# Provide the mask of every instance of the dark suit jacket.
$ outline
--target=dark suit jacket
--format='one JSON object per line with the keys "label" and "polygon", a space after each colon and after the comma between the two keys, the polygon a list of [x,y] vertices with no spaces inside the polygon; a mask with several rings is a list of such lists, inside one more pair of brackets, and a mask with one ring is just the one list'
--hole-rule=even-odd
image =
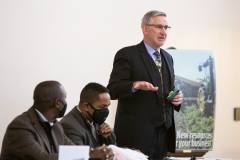
{"label": "dark suit jacket", "polygon": [[62,125],[64,129],[65,134],[72,140],[72,142],[76,144],[77,145],[88,145],[95,148],[96,147],[101,145],[104,143],[107,145],[112,144],[116,144],[115,135],[113,133],[106,139],[100,135],[98,135],[98,138],[99,142],[96,142],[94,138],[92,136],[91,131],[89,126],[84,119],[78,110],[76,105],[67,115],[66,115],[62,118],[60,122]]}
{"label": "dark suit jacket", "polygon": [[[157,74],[154,68],[155,66],[153,60],[147,51],[143,41],[141,43],[134,46],[126,47],[118,51],[114,59],[113,67],[108,86],[110,93],[112,99],[118,99],[118,106],[115,119],[115,124],[114,128],[117,139],[118,146],[122,147],[126,147],[140,149],[143,153],[149,148],[154,132],[155,127],[160,126],[163,118],[163,109],[161,99],[160,91],[155,91],[157,92],[139,90],[134,93],[132,91],[133,83],[136,81],[146,81],[151,83],[156,87],[161,82],[155,77],[159,75],[159,71]],[[173,60],[170,54],[161,49],[162,58],[165,60],[170,81],[168,83],[170,87],[165,91],[164,98],[166,98],[169,92],[174,89],[174,80],[175,78],[173,66]],[[169,142],[168,145],[168,151],[175,152],[175,127],[173,113],[174,109],[179,111],[180,107],[175,106],[168,102],[167,107],[168,113],[171,117],[172,125],[168,131]]]}
{"label": "dark suit jacket", "polygon": [[[44,129],[41,124],[33,106],[27,111],[17,117],[11,122],[7,128],[3,141],[1,155],[0,159],[3,160],[58,160],[58,153],[51,153],[51,150],[47,135]],[[58,152],[59,145],[74,145],[65,135],[62,128],[60,124],[56,121],[52,128],[52,134],[56,150]]]}

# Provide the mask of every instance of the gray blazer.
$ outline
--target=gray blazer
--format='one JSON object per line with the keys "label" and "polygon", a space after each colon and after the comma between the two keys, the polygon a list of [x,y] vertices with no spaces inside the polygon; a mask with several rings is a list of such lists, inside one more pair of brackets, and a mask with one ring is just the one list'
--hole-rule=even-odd
{"label": "gray blazer", "polygon": [[47,135],[45,131],[40,122],[33,105],[28,111],[16,117],[8,126],[3,140],[0,160],[21,160],[19,159],[25,160],[29,159],[36,160],[57,160],[58,158],[59,145],[74,145],[66,136],[61,126],[57,120],[52,128],[52,134],[55,147],[57,153],[51,153],[51,150]]}
{"label": "gray blazer", "polygon": [[[100,135],[97,135],[99,142],[96,142],[91,133],[91,131],[89,125],[88,125],[83,117],[78,110],[76,105],[67,115],[66,115],[62,118],[60,122],[62,125],[64,129],[65,134],[72,140],[72,142],[76,144],[77,145],[88,145],[95,148],[96,147],[102,145],[103,143],[107,145],[112,144],[116,144],[115,136],[113,133],[106,139]],[[95,126],[97,125],[96,123]]]}

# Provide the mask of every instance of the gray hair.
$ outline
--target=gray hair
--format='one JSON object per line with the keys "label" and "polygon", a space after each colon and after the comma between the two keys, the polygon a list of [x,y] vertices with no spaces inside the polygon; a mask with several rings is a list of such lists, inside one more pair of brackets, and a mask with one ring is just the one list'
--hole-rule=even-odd
{"label": "gray hair", "polygon": [[147,12],[142,19],[142,21],[141,25],[145,25],[151,22],[152,18],[158,16],[162,16],[166,17],[167,16],[164,12],[156,11],[158,10],[153,10],[148,12]]}

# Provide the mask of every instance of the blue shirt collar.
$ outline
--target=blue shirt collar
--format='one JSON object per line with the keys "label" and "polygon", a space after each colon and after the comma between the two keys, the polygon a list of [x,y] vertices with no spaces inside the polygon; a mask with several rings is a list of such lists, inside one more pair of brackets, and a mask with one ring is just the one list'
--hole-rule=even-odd
{"label": "blue shirt collar", "polygon": [[[148,52],[153,59],[154,61],[155,59],[155,55],[153,54],[156,50],[151,47],[147,44],[144,42],[144,44]],[[160,48],[158,48],[157,51],[160,53]]]}

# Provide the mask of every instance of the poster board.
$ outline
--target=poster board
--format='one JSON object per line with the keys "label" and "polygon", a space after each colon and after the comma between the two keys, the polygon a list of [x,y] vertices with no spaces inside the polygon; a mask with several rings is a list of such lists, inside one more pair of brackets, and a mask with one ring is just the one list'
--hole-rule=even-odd
{"label": "poster board", "polygon": [[175,112],[176,138],[176,154],[183,153],[183,155],[191,155],[200,156],[204,155],[207,151],[212,150],[213,145],[214,133],[214,120],[216,88],[215,79],[214,59],[212,51],[198,50],[180,50],[170,49],[166,51],[171,54],[173,58],[174,62],[175,76],[175,87],[179,89],[183,92],[184,98],[181,108],[180,112]]}

